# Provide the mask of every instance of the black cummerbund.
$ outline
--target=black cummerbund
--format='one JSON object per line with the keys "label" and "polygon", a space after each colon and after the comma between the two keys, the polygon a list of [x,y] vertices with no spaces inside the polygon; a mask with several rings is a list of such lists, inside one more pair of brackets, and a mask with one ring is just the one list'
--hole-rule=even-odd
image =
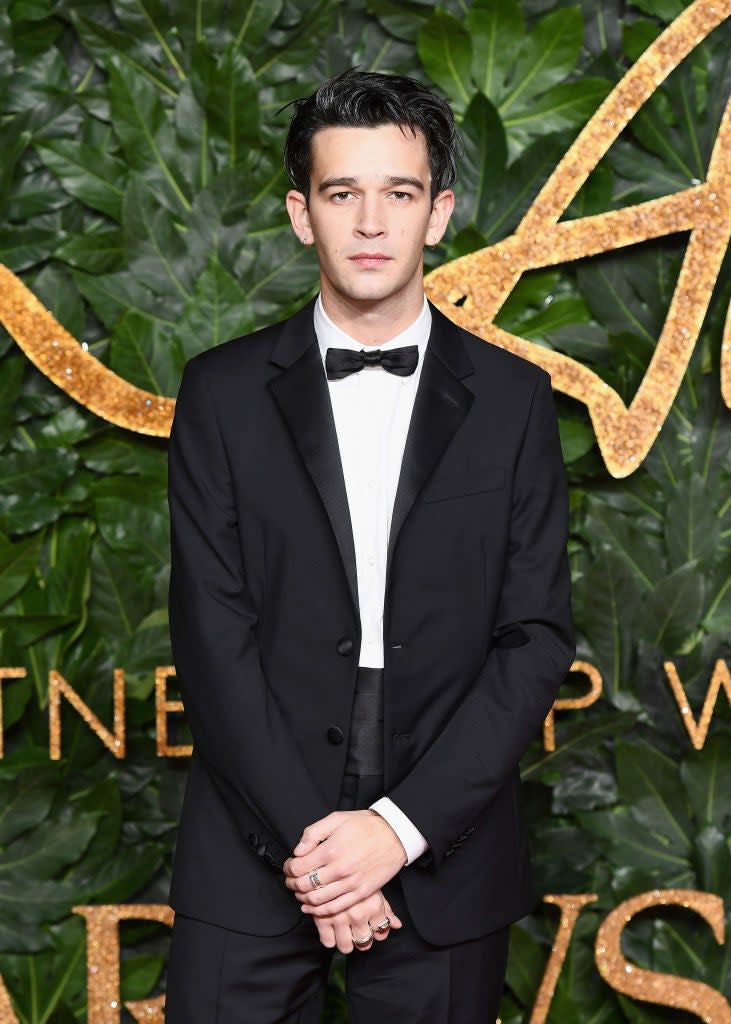
{"label": "black cummerbund", "polygon": [[357,670],[356,685],[352,712],[350,737],[345,769],[346,774],[361,775],[382,774],[383,767],[383,668],[359,666]]}

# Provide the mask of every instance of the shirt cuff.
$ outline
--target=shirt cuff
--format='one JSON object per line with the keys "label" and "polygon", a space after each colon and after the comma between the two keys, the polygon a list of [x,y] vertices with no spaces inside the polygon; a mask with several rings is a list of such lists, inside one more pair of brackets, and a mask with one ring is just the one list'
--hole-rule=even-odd
{"label": "shirt cuff", "polygon": [[406,867],[428,849],[428,842],[411,821],[390,798],[383,796],[369,806],[382,816],[393,828],[405,849],[407,856]]}

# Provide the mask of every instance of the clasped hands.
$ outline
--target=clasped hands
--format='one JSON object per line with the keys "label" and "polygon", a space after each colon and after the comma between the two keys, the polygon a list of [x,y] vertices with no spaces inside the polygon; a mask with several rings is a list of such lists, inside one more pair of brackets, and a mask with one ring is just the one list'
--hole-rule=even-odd
{"label": "clasped hands", "polygon": [[[323,945],[330,948],[335,945],[344,953],[371,948],[373,939],[367,946],[354,946],[352,938],[361,939],[368,935],[370,924],[374,929],[373,937],[380,941],[386,939],[390,931],[377,932],[374,927],[388,916],[391,927],[401,928],[402,923],[380,890],[405,865],[408,858],[402,843],[386,819],[367,809],[336,811],[306,827],[292,857],[284,861],[285,883],[294,892],[303,912],[311,915],[318,929]],[[314,889],[308,874],[316,869],[322,885]]]}

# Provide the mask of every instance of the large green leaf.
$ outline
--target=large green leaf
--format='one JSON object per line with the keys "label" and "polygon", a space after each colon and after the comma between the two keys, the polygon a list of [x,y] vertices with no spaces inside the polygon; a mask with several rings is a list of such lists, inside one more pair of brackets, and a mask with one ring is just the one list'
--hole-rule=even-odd
{"label": "large green leaf", "polygon": [[18,774],[17,780],[0,780],[0,846],[5,846],[23,833],[37,825],[46,817],[53,803],[55,789],[53,777],[46,773],[28,771]]}
{"label": "large green leaf", "polygon": [[580,7],[566,7],[549,13],[536,24],[531,32],[525,35],[512,62],[512,72],[501,93],[496,98],[496,104],[502,117],[516,117],[520,111],[527,111],[537,97],[560,82],[574,70],[580,53],[583,31],[583,24]]}
{"label": "large green leaf", "polygon": [[704,604],[705,581],[699,571],[699,560],[695,559],[680,566],[667,576],[657,582],[646,606],[646,627],[649,640],[669,655],[686,653],[689,647],[695,643]]}
{"label": "large green leaf", "polygon": [[255,325],[253,309],[247,295],[234,279],[221,265],[217,258],[212,257],[207,268],[199,278],[179,321],[177,333],[184,356],[186,360],[201,351],[251,331]]}
{"label": "large green leaf", "polygon": [[418,43],[418,52],[422,62],[431,77],[448,95],[458,110],[463,110],[469,105],[471,93],[472,46],[470,36],[467,30],[455,17],[441,10],[437,10],[419,32]]}
{"label": "large green leaf", "polygon": [[185,76],[181,63],[182,56],[175,29],[176,16],[162,0],[113,0],[112,7],[123,31],[154,60],[163,60],[179,79],[183,80]]}
{"label": "large green leaf", "polygon": [[[317,259],[295,241],[286,212],[282,147],[292,108],[279,109],[349,66],[411,74],[451,101],[465,145],[453,222],[441,246],[425,255],[429,269],[510,236],[600,100],[682,8],[685,0],[566,4],[553,0],[347,0],[225,0],[176,4],[163,0],[16,0],[0,9],[0,146],[0,256],[92,353],[131,383],[174,398],[188,357],[292,313],[318,289]],[[165,901],[187,767],[185,761],[156,757],[154,667],[169,664],[166,441],[107,424],[47,379],[4,332],[0,332],[0,663],[27,668],[27,677],[3,681],[4,759],[0,761],[0,843],[13,880],[0,879],[0,968],[21,1024],[74,1024],[87,1016],[84,923],[69,910],[75,902]],[[719,389],[719,369],[731,284],[724,264],[695,350],[667,420],[641,466],[629,477],[615,480],[604,468],[586,407],[572,398],[555,395],[570,492],[570,554],[578,657],[600,669],[604,691],[592,707],[557,712],[554,751],[544,750],[540,732],[520,764],[537,892],[595,892],[599,900],[580,916],[553,998],[548,1021],[665,1024],[668,1011],[613,994],[595,969],[593,946],[598,920],[622,900],[654,888],[689,886],[726,896],[729,884],[728,718],[723,690],[703,750],[694,750],[665,677],[663,661],[674,660],[697,721],[715,663],[727,660],[731,612],[731,417]],[[688,241],[682,234],[523,274],[494,319],[505,329],[571,356],[632,402],[655,351]],[[561,216],[566,220],[622,208],[703,182],[731,85],[731,51],[725,22],[694,48],[613,144]],[[728,953],[693,913],[679,908],[638,915],[622,936],[630,961],[729,991]],[[501,1020],[521,1024],[529,1017],[559,915],[539,901],[514,930]],[[62,763],[48,760],[48,673],[56,668],[109,728],[113,668],[126,672],[127,759],[115,760],[76,712],[64,703]],[[159,993],[168,937],[163,928],[125,927],[124,998]],[[327,1024],[347,1019],[342,957],[330,981]],[[584,692],[587,680],[571,674],[559,696]]]}
{"label": "large green leaf", "polygon": [[0,535],[0,606],[3,606],[20,591],[34,571],[39,557],[41,539],[40,535],[31,536],[26,539],[11,542],[6,536]]}
{"label": "large green leaf", "polygon": [[694,887],[695,879],[688,853],[684,852],[684,847],[677,848],[663,834],[642,828],[626,807],[621,806],[614,811],[598,810],[577,812],[576,816],[582,828],[590,834],[594,834],[605,846],[607,858],[619,869],[630,864],[655,880],[656,887],[670,888]]}
{"label": "large green leaf", "polygon": [[50,228],[34,227],[5,227],[0,232],[0,260],[15,272],[27,270],[50,258],[63,240],[56,231]]}
{"label": "large green leaf", "polygon": [[692,843],[690,809],[686,795],[679,781],[677,767],[672,760],[655,748],[646,743],[641,744],[622,739],[616,747],[617,780],[624,800],[629,806],[631,814],[643,832],[657,837],[671,848],[684,856],[689,853]]}
{"label": "large green leaf", "polygon": [[[29,877],[49,879],[63,868],[71,864],[82,855],[94,834],[96,813],[88,815],[74,815],[72,809],[67,807],[52,821],[48,820],[34,830],[33,835],[24,835],[11,842],[4,850],[0,865],[0,882],[18,884],[20,879]],[[20,896],[13,902],[7,893],[4,897],[8,904],[3,914],[6,920],[11,916],[22,919],[24,912]]]}
{"label": "large green leaf", "polygon": [[507,112],[501,110],[507,130],[512,140],[526,144],[533,136],[547,132],[582,127],[611,91],[611,83],[603,79],[587,77],[578,82],[559,84],[523,108],[512,108]]}
{"label": "large green leaf", "polygon": [[676,567],[694,560],[711,560],[717,549],[720,531],[718,519],[713,506],[713,498],[701,476],[695,473],[682,479],[682,486],[670,500],[666,508],[665,537],[670,563]]}
{"label": "large green leaf", "polygon": [[507,161],[507,144],[503,126],[493,104],[481,93],[476,93],[471,100],[461,124],[460,132],[464,145],[464,153],[460,171],[460,183],[455,206],[455,221],[461,226],[484,223],[494,190],[504,180]]}
{"label": "large green leaf", "polygon": [[123,186],[126,170],[123,162],[112,156],[70,140],[57,139],[39,143],[37,148],[45,164],[60,180],[65,190],[88,205],[107,214],[117,221],[121,220],[121,205],[124,192]]}
{"label": "large green leaf", "polygon": [[117,229],[106,230],[102,229],[85,235],[72,237],[55,252],[56,257],[79,269],[94,273],[103,273],[117,270],[123,265],[126,253],[121,232]]}
{"label": "large green leaf", "polygon": [[155,186],[173,211],[182,212],[190,209],[190,200],[187,194],[187,185],[177,168],[174,134],[158,92],[148,79],[137,74],[117,56],[112,56],[109,61],[110,100],[115,131],[118,136],[129,164],[135,170],[146,172],[148,181]]}
{"label": "large green leaf", "polygon": [[477,89],[494,102],[499,102],[504,87],[504,83],[514,65],[515,54],[524,34],[523,19],[519,4],[514,0],[475,0],[467,12],[465,23],[472,42],[472,76]]}
{"label": "large green leaf", "polygon": [[726,734],[709,736],[702,751],[696,751],[684,760],[680,767],[680,772],[695,818],[701,826],[714,826],[722,832],[728,834],[731,823],[731,791],[725,782],[731,769],[731,751]]}
{"label": "large green leaf", "polygon": [[8,532],[28,533],[58,518],[68,505],[68,501],[54,495],[70,477],[76,467],[78,459],[73,451],[60,452],[37,450],[27,450],[0,455],[0,528]]}
{"label": "large green leaf", "polygon": [[197,99],[206,113],[211,132],[218,136],[222,145],[221,157],[225,159],[225,166],[233,168],[247,160],[249,150],[257,147],[260,141],[260,133],[258,112],[258,90],[252,66],[234,42],[216,58],[202,47],[198,48],[195,56],[193,85]]}

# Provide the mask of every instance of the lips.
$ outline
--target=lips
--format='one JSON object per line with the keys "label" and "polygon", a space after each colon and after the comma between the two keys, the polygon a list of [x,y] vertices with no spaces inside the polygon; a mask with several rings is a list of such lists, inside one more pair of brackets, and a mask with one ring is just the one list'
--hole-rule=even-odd
{"label": "lips", "polygon": [[381,267],[391,260],[391,257],[381,253],[367,253],[359,253],[349,257],[350,261],[364,268],[376,268]]}

